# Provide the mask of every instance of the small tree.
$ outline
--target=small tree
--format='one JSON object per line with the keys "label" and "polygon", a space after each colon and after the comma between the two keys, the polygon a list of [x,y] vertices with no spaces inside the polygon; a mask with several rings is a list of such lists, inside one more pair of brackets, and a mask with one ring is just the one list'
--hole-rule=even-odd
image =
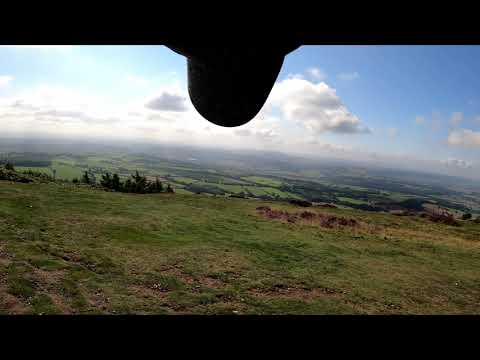
{"label": "small tree", "polygon": [[90,178],[88,172],[89,171],[85,171],[82,177],[82,182],[86,184],[90,184],[91,183]]}
{"label": "small tree", "polygon": [[105,187],[106,188],[111,189],[113,188],[112,177],[109,175],[111,174],[107,172],[106,174],[102,175],[102,178],[100,182],[101,186]]}
{"label": "small tree", "polygon": [[129,192],[133,192],[133,185],[131,180],[129,179],[127,179],[124,184],[123,189],[123,191],[129,193]]}
{"label": "small tree", "polygon": [[174,193],[174,189],[172,188],[170,184],[168,184],[167,187],[166,192],[169,193]]}
{"label": "small tree", "polygon": [[156,177],[155,184],[155,192],[159,193],[163,191],[163,186],[161,182],[159,181],[158,177]]}
{"label": "small tree", "polygon": [[121,183],[118,174],[114,173],[112,179],[112,188],[116,191],[120,191],[121,187]]}
{"label": "small tree", "polygon": [[142,177],[137,170],[135,174],[136,175],[131,175],[132,179],[133,179],[132,184],[132,192],[139,193],[145,193],[146,191],[147,184],[146,177]]}
{"label": "small tree", "polygon": [[79,182],[78,178],[73,178],[72,181],[72,183],[77,184]]}
{"label": "small tree", "polygon": [[12,163],[8,162],[5,164],[5,168],[6,170],[15,171],[14,166]]}
{"label": "small tree", "polygon": [[470,213],[464,213],[462,217],[462,220],[468,220],[472,218],[472,214]]}

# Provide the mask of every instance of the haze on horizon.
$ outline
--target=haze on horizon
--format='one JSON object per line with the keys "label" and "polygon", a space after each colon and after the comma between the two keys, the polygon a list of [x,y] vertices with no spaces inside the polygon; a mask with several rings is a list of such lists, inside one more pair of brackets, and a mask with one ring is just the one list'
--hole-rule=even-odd
{"label": "haze on horizon", "polygon": [[286,57],[283,68],[265,106],[252,122],[237,128],[222,128],[203,119],[195,110],[187,95],[186,60],[163,46],[25,46],[21,47],[1,46],[0,51],[0,138],[46,138],[90,140],[101,143],[107,141],[133,141],[215,147],[221,149],[242,149],[274,151],[316,157],[366,161],[391,167],[434,172],[480,179],[480,82],[480,46],[303,46]]}

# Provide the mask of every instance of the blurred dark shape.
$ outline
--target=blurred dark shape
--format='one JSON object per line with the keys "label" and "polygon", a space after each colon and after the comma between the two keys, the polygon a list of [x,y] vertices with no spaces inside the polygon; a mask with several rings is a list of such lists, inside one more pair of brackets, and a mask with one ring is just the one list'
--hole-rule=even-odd
{"label": "blurred dark shape", "polygon": [[274,84],[281,69],[285,55],[298,48],[300,44],[292,42],[290,44],[266,46],[199,47],[176,44],[166,45],[172,50],[187,57],[189,95],[195,108],[204,118],[213,123],[221,126],[232,127],[243,125],[256,116],[263,106]]}

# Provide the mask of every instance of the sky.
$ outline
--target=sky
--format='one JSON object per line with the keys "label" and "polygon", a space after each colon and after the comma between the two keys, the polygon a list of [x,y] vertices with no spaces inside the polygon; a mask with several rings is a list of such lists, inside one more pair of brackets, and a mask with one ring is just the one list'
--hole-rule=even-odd
{"label": "sky", "polygon": [[480,179],[480,46],[310,46],[301,47],[286,56],[282,69],[265,105],[257,116],[248,124],[235,128],[219,127],[202,118],[191,104],[187,91],[186,59],[164,46],[0,46],[0,138],[41,136],[103,140],[128,140],[208,146],[235,150],[245,148],[382,163],[392,168],[408,168]]}

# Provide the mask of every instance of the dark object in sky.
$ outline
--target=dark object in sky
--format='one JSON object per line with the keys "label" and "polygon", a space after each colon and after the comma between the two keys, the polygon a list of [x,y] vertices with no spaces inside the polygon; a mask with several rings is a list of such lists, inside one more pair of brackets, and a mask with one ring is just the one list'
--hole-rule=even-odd
{"label": "dark object in sky", "polygon": [[279,46],[268,46],[205,47],[201,47],[178,45],[166,45],[172,50],[187,57],[188,71],[188,89],[191,100],[195,108],[204,118],[217,125],[228,127],[240,126],[250,121],[260,110],[264,104],[274,84],[282,66],[284,58],[290,52],[298,48],[300,44],[291,43]]}

